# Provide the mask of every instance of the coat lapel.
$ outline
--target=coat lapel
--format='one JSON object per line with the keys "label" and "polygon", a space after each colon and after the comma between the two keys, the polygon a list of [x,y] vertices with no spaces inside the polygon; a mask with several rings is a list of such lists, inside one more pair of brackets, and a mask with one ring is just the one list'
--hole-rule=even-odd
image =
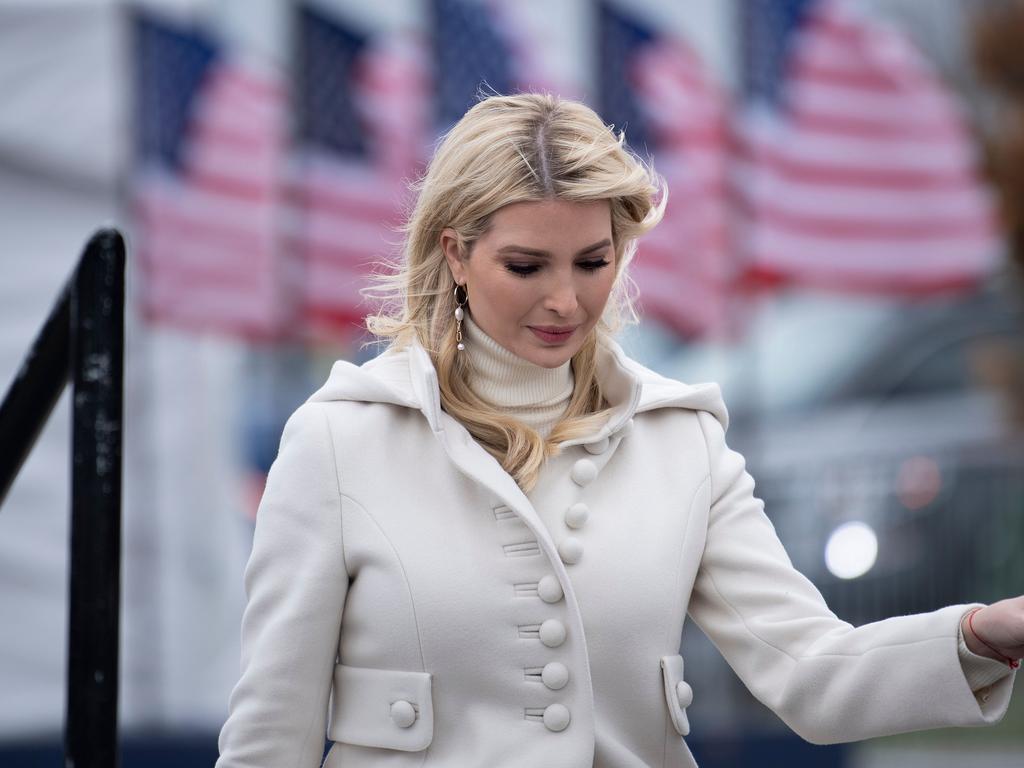
{"label": "coat lapel", "polygon": [[512,477],[504,469],[497,460],[479,445],[458,421],[443,411],[440,404],[440,392],[436,373],[428,354],[419,344],[414,342],[409,348],[409,360],[412,383],[422,410],[432,430],[451,460],[461,472],[485,487],[517,513],[534,533],[545,552],[561,564],[551,537],[532,504]]}

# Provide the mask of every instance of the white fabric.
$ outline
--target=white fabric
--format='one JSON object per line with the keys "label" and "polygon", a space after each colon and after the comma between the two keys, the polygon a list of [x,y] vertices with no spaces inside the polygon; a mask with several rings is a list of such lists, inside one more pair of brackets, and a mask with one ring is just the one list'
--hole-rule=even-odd
{"label": "white fabric", "polygon": [[[328,381],[288,421],[260,508],[245,583],[249,600],[242,626],[242,671],[220,739],[219,768],[318,765],[325,731],[348,732],[328,714],[330,698],[352,704],[334,687],[336,665],[413,674],[398,678],[415,700],[392,701],[392,725],[375,720],[372,747],[359,735],[335,741],[324,764],[329,768],[429,765],[444,768],[479,765],[619,768],[696,765],[685,743],[685,707],[701,696],[686,684],[678,645],[687,611],[756,696],[804,738],[819,743],[854,740],[917,729],[998,722],[1007,709],[1014,674],[995,683],[983,703],[973,696],[959,664],[956,639],[964,605],[852,627],[832,614],[813,585],[794,569],[766,516],[742,457],[724,443],[728,417],[716,385],[688,385],[659,376],[626,357],[615,343],[599,350],[599,379],[613,408],[609,420],[589,437],[564,441],[528,496],[462,426],[441,410],[436,374],[425,351],[415,343],[362,365],[337,362]],[[426,750],[409,751],[404,726],[429,693],[407,687],[429,674],[432,726]],[[567,527],[565,513],[579,503],[590,509],[581,526]],[[373,687],[367,701],[379,701],[386,691]],[[366,673],[382,686],[392,677]]]}
{"label": "white fabric", "polygon": [[567,408],[572,395],[574,379],[570,360],[556,368],[544,368],[520,357],[502,346],[482,330],[467,314],[463,323],[463,330],[466,348],[461,354],[467,355],[471,366],[470,385],[476,394],[546,437]]}

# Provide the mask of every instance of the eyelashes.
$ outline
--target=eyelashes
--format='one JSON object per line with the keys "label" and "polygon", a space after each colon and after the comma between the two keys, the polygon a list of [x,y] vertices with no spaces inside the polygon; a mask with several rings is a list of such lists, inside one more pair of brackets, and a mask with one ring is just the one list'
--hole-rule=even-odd
{"label": "eyelashes", "polygon": [[[520,277],[526,277],[538,271],[542,266],[534,264],[521,264],[509,263],[505,265],[506,270]],[[595,272],[609,265],[611,262],[606,259],[582,261],[575,265],[589,272]]]}

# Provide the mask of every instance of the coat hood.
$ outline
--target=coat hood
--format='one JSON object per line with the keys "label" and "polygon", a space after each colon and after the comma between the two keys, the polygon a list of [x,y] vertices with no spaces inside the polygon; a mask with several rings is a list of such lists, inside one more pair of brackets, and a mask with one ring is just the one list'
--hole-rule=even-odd
{"label": "coat hood", "polygon": [[[443,429],[439,387],[436,373],[429,355],[418,340],[400,348],[390,347],[378,356],[360,365],[341,360],[335,362],[326,383],[310,397],[308,401],[354,401],[388,403],[421,410],[434,430]],[[687,384],[662,376],[628,357],[616,341],[610,339],[598,349],[598,377],[612,408],[612,414],[599,433],[587,440],[599,439],[616,432],[626,426],[635,413],[662,408],[682,408],[707,411],[720,421],[725,430],[728,425],[728,413],[716,383]],[[585,441],[581,438],[564,442],[568,445]]]}

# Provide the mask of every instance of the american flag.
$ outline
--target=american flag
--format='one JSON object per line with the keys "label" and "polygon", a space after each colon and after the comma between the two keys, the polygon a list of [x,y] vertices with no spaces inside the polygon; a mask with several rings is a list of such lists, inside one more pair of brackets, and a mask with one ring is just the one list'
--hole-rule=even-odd
{"label": "american flag", "polygon": [[741,203],[742,249],[754,278],[848,290],[924,293],[971,285],[991,270],[999,255],[991,196],[978,181],[974,151],[959,108],[920,55],[897,31],[865,15],[844,0],[743,0],[744,81],[749,105],[742,115],[733,181]]}
{"label": "american flag", "polygon": [[358,291],[367,284],[366,276],[381,260],[394,256],[405,197],[405,183],[414,176],[427,150],[429,135],[428,81],[422,43],[415,38],[362,31],[313,6],[299,6],[297,11],[298,55],[295,79],[298,136],[288,183],[290,203],[286,239],[302,268],[305,325],[315,333],[353,328],[371,308]]}
{"label": "american flag", "polygon": [[437,123],[445,129],[454,124],[477,99],[477,94],[484,88],[488,92],[511,93],[516,85],[510,48],[495,26],[493,14],[485,4],[471,0],[433,0],[432,33],[436,73],[436,97]]}
{"label": "american flag", "polygon": [[278,270],[277,223],[280,175],[286,143],[286,92],[280,75],[271,69],[230,57],[211,35],[139,12],[134,19],[136,164],[131,184],[134,246],[141,268],[140,292],[143,313],[148,319],[201,330],[212,329],[254,339],[278,335],[285,321]]}
{"label": "american flag", "polygon": [[571,98],[578,98],[582,87],[555,53],[566,43],[561,31],[550,23],[552,4],[525,1],[510,3],[499,0],[432,0],[433,35],[436,78],[437,122],[442,129],[450,128],[475,102],[481,92],[507,94],[519,91],[545,91]]}
{"label": "american flag", "polygon": [[630,271],[639,288],[641,311],[685,337],[728,334],[726,304],[732,272],[728,231],[726,189],[728,153],[727,99],[691,49],[680,39],[657,31],[608,3],[599,5],[599,101],[601,117],[625,131],[627,143],[642,155],[648,154],[669,185],[669,199],[664,221],[642,240]]}

